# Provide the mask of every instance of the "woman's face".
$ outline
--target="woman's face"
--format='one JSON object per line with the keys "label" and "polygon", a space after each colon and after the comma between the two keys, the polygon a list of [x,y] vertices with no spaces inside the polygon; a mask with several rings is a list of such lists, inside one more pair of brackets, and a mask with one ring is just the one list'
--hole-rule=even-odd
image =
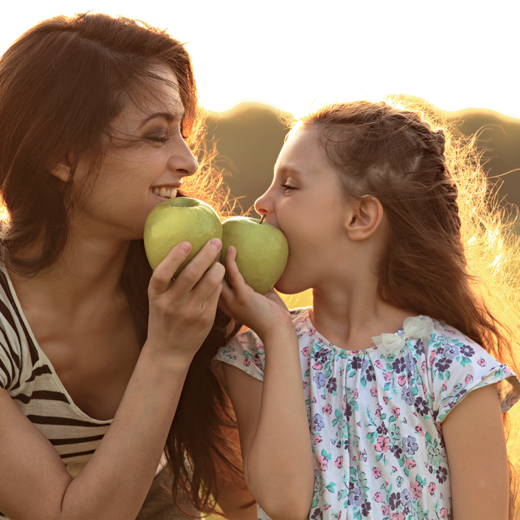
{"label": "woman's face", "polygon": [[194,174],[198,168],[197,162],[188,147],[181,132],[184,109],[177,86],[177,80],[173,72],[166,66],[157,66],[153,71],[167,81],[153,81],[151,93],[144,94],[138,106],[130,103],[112,123],[112,137],[98,175],[91,188],[88,182],[88,162],[80,162],[75,175],[73,190],[87,190],[85,201],[74,213],[75,220],[83,230],[90,229],[96,234],[115,239],[130,240],[142,238],[146,217],[157,204],[175,196],[185,176]]}

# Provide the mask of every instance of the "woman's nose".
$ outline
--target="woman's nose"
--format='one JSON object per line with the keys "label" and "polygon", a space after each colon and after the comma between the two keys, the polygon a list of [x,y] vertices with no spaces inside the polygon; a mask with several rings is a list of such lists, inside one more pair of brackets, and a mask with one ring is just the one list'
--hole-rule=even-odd
{"label": "woman's nose", "polygon": [[170,159],[168,163],[169,170],[184,176],[190,176],[197,172],[198,168],[198,162],[185,142],[183,140],[180,145],[180,149],[177,149]]}

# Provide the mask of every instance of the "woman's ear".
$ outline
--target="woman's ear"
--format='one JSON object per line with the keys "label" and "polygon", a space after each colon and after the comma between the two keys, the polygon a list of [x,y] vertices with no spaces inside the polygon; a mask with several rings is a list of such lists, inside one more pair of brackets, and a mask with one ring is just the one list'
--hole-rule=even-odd
{"label": "woman's ear", "polygon": [[71,162],[66,154],[60,159],[51,163],[50,168],[51,174],[53,175],[65,183],[70,180],[71,166]]}
{"label": "woman's ear", "polygon": [[371,236],[378,229],[383,217],[383,207],[378,199],[370,195],[365,195],[350,204],[345,226],[348,235],[351,240],[356,241],[363,240]]}

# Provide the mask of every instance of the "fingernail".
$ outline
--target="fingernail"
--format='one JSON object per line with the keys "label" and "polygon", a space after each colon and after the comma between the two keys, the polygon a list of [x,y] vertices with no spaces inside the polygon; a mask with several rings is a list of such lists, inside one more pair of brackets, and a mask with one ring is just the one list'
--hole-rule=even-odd
{"label": "fingernail", "polygon": [[191,249],[191,244],[188,242],[182,242],[179,249],[180,249],[180,252],[185,253],[189,253]]}
{"label": "fingernail", "polygon": [[222,246],[222,244],[220,240],[215,238],[210,241],[210,245],[214,248],[218,250],[220,250]]}

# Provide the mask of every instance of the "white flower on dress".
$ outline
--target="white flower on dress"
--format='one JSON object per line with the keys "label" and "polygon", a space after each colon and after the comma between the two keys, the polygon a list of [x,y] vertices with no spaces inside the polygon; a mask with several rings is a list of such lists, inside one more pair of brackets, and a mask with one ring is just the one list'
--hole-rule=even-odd
{"label": "white flower on dress", "polygon": [[422,339],[429,336],[430,331],[431,327],[431,323],[424,321],[419,317],[410,317],[405,319],[403,327],[404,336],[408,338],[418,339]]}
{"label": "white flower on dress", "polygon": [[404,348],[405,344],[405,338],[396,334],[388,333],[384,333],[380,336],[382,345],[388,349],[400,349]]}

